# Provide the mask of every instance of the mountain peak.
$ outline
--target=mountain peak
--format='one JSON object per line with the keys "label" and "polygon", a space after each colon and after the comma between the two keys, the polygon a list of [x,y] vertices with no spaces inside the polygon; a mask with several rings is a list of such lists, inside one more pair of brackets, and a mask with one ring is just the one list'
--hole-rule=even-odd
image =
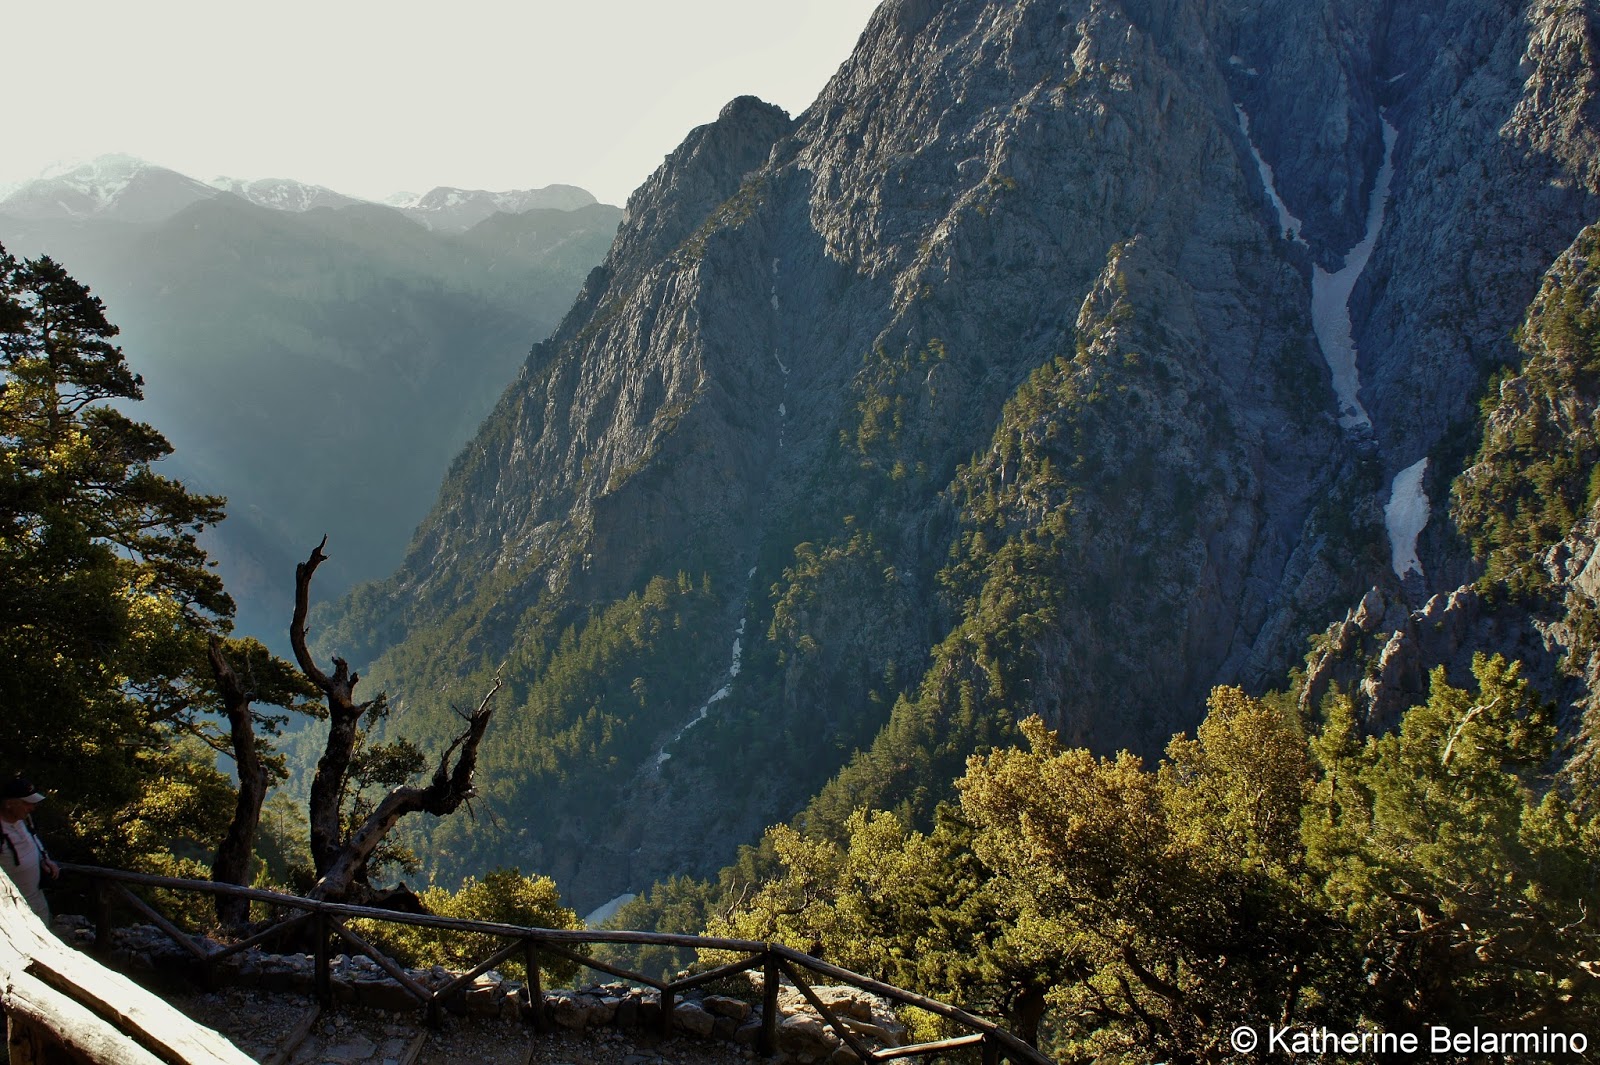
{"label": "mountain peak", "polygon": [[339,207],[365,202],[358,198],[345,195],[319,185],[313,185],[285,178],[243,179],[219,176],[207,183],[212,187],[238,196],[254,204],[278,210],[301,212],[320,207]]}
{"label": "mountain peak", "polygon": [[444,186],[438,186],[423,194],[397,193],[384,201],[428,228],[456,232],[465,231],[495,213],[517,214],[536,209],[571,211],[598,203],[593,195],[576,186],[556,184],[534,189],[504,191],[500,192]]}
{"label": "mountain peak", "polygon": [[[321,207],[342,208],[369,202],[325,187],[286,178],[249,179],[219,176],[206,183],[129,154],[105,154],[90,160],[69,160],[51,166],[34,179],[8,188],[0,187],[0,215],[28,221],[103,219],[127,222],[159,222],[187,207],[226,192],[262,208],[299,213]],[[519,214],[535,208],[574,211],[598,203],[593,194],[573,185],[553,184],[542,188],[505,191],[470,190],[441,186],[421,195],[402,193],[386,198],[383,203],[426,227],[447,232],[463,232],[496,213]]]}
{"label": "mountain peak", "polygon": [[103,217],[121,221],[153,221],[170,216],[189,204],[217,195],[212,188],[177,172],[126,154],[107,154],[85,162],[65,162],[47,169],[41,177],[27,183],[0,201],[0,213],[28,219]]}

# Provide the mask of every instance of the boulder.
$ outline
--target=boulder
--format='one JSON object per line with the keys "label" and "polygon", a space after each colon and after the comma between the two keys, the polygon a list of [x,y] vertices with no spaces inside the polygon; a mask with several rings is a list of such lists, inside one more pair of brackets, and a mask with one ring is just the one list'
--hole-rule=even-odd
{"label": "boulder", "polygon": [[714,1030],[716,1018],[698,1003],[685,1001],[677,1004],[674,1008],[673,1014],[674,1026],[693,1035],[703,1038],[711,1036]]}
{"label": "boulder", "polygon": [[753,1007],[747,1002],[730,996],[710,995],[703,999],[702,1004],[708,1011],[720,1017],[730,1018],[736,1022],[741,1022],[748,1017]]}

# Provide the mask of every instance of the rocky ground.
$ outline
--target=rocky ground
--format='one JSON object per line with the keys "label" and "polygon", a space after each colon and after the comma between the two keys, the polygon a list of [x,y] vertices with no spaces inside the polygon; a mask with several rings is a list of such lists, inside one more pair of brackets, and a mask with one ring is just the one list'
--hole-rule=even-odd
{"label": "rocky ground", "polygon": [[[751,1052],[722,1042],[681,1037],[660,1039],[646,1032],[625,1033],[616,1029],[595,1029],[579,1034],[565,1031],[542,1035],[520,1022],[499,1019],[446,1016],[440,1030],[427,1029],[420,1013],[404,1014],[356,1006],[343,1006],[321,1013],[304,994],[232,988],[220,991],[170,993],[167,999],[187,1014],[229,1037],[239,1048],[261,1062],[274,1061],[284,1065],[643,1065],[744,1065]],[[294,1036],[310,1021],[309,1031],[296,1045]]]}

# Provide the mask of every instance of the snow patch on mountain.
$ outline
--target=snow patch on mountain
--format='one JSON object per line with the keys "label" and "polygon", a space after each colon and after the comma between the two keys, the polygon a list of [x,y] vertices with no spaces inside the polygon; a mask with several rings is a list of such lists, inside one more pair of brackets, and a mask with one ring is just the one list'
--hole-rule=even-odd
{"label": "snow patch on mountain", "polygon": [[1350,297],[1369,260],[1382,227],[1393,175],[1393,150],[1398,133],[1385,117],[1383,121],[1384,158],[1370,197],[1364,238],[1346,256],[1340,270],[1332,274],[1317,266],[1313,267],[1312,292],[1312,318],[1317,339],[1332,373],[1335,390],[1340,404],[1340,424],[1347,430],[1371,427],[1370,417],[1358,397],[1360,387],[1358,361],[1349,309]]}
{"label": "snow patch on mountain", "polygon": [[1429,521],[1430,502],[1423,488],[1423,482],[1429,460],[1425,457],[1397,474],[1392,483],[1390,498],[1384,509],[1385,523],[1391,546],[1392,567],[1397,577],[1403,579],[1414,570],[1420,576],[1424,575],[1417,553],[1417,540]]}
{"label": "snow patch on mountain", "polygon": [[1277,213],[1280,232],[1287,238],[1304,247],[1306,243],[1300,235],[1304,225],[1289,209],[1276,188],[1274,170],[1265,160],[1251,138],[1250,121],[1242,106],[1236,104],[1235,109],[1241,131],[1252,154],[1265,190]]}

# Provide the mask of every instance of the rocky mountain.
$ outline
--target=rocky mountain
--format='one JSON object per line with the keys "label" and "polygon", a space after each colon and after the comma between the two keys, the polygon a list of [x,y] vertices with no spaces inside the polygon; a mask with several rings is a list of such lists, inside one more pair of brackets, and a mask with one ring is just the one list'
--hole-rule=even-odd
{"label": "rocky mountain", "polygon": [[[238,628],[285,650],[294,566],[326,532],[333,557],[319,591],[331,595],[392,570],[458,448],[472,435],[535,338],[548,334],[612,239],[622,211],[603,205],[494,214],[462,232],[428,229],[396,210],[287,180],[234,183],[227,192],[130,159],[120,170],[104,159],[94,167],[27,187],[0,203],[0,242],[15,254],[50,254],[105,300],[133,368],[147,379],[141,413],[176,445],[170,470],[196,489],[228,496],[230,516],[209,545],[239,606]],[[42,208],[50,196],[56,205],[76,205],[70,215]]]}
{"label": "rocky mountain", "polygon": [[482,768],[487,819],[433,830],[428,850],[442,875],[504,862],[553,874],[582,909],[671,873],[711,871],[768,823],[796,815],[823,829],[862,803],[926,812],[973,749],[1008,738],[1018,716],[1036,712],[1074,743],[1151,752],[1198,719],[1210,685],[1284,686],[1308,639],[1374,589],[1403,616],[1484,572],[1445,500],[1484,439],[1476,411],[1491,374],[1525,358],[1511,337],[1560,254],[1600,215],[1593,5],[1500,0],[886,0],[822,96],[798,118],[746,97],[691,134],[631,199],[615,244],[551,339],[537,346],[450,474],[395,576],[359,591],[324,619],[323,636],[399,697],[393,727],[438,740],[496,670],[509,681]]}

